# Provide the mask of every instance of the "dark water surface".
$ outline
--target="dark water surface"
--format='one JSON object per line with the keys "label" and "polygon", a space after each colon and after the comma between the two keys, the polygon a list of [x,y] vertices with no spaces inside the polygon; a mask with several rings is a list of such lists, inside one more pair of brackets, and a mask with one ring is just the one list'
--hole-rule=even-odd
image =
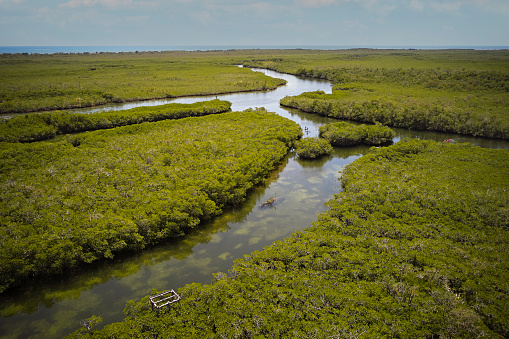
{"label": "dark water surface", "polygon": [[[0,297],[0,338],[61,338],[80,327],[80,320],[95,315],[104,318],[103,325],[123,319],[122,312],[127,300],[137,300],[151,293],[152,289],[177,289],[189,283],[210,283],[215,272],[227,272],[235,260],[285,237],[293,232],[310,226],[317,214],[325,210],[324,203],[340,190],[339,173],[345,165],[358,158],[368,151],[369,147],[353,147],[349,148],[336,148],[333,155],[319,160],[309,161],[298,160],[291,152],[272,174],[265,184],[253,189],[247,197],[245,203],[237,208],[228,210],[221,216],[203,224],[197,229],[183,237],[130,256],[118,257],[109,262],[97,264],[81,273],[63,277],[53,282],[23,287]],[[243,110],[250,107],[264,107],[292,120],[309,129],[307,136],[316,136],[318,126],[337,120],[280,107],[279,100],[286,95],[295,95],[306,91],[323,90],[330,94],[331,88],[329,81],[311,80],[259,69],[270,76],[287,79],[288,84],[274,91],[221,95],[217,97],[232,102],[232,111]],[[429,139],[440,141],[451,137],[459,142],[467,141],[483,147],[498,148],[509,148],[509,142],[489,139],[462,137],[456,135],[396,129],[397,133],[396,142],[405,137]],[[125,109],[137,106],[156,105],[172,102],[186,103],[217,98],[213,96],[110,105],[105,109]],[[271,208],[259,208],[260,204],[272,197],[278,197],[280,203]],[[95,108],[75,110],[86,114],[106,108]]]}

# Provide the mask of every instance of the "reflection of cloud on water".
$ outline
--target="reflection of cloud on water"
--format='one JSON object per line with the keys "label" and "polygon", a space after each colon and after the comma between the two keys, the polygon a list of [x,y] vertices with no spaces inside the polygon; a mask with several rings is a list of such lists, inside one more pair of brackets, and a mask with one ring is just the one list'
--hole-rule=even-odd
{"label": "reflection of cloud on water", "polygon": [[[66,327],[75,322],[75,314],[67,310],[63,310],[54,314],[51,320],[51,324],[48,325],[45,321],[41,322],[35,324],[35,327],[42,327],[39,332],[34,333],[47,333],[48,335],[53,334],[55,335],[58,334],[62,327]],[[94,304],[89,304],[85,306],[85,309],[96,307],[102,302],[99,300],[99,296],[94,296],[89,299],[96,299],[95,301],[91,300]],[[80,323],[76,323],[76,327],[78,327]]]}
{"label": "reflection of cloud on water", "polygon": [[322,188],[318,186],[317,187],[313,187],[311,190],[314,192],[319,193],[322,191]]}
{"label": "reflection of cloud on water", "polygon": [[200,268],[203,268],[208,266],[212,263],[212,259],[209,257],[198,257],[194,255],[191,256],[187,258],[186,264],[189,266]]}
{"label": "reflection of cloud on water", "polygon": [[255,221],[247,221],[241,224],[239,224],[240,227],[233,232],[233,235],[246,235],[250,233],[252,229],[258,226],[259,225],[259,221],[257,220],[253,220]]}
{"label": "reflection of cloud on water", "polygon": [[[59,325],[58,322],[53,322],[49,323],[46,319],[40,319],[42,320],[35,321],[31,323],[31,327],[34,328],[34,331],[38,331],[38,333],[46,333],[49,335],[53,333],[59,333],[54,329],[57,329]],[[4,337],[2,338],[18,338],[22,336],[12,332],[11,331],[10,336]],[[22,331],[24,329],[18,329]],[[68,321],[68,319],[65,320]]]}
{"label": "reflection of cloud on water", "polygon": [[[18,328],[25,333],[46,333],[59,330],[53,337],[61,337],[62,332],[68,333],[79,327],[79,318],[86,318],[93,314],[104,317],[105,323],[111,321],[120,314],[125,305],[125,299],[135,299],[147,294],[153,288],[179,287],[188,282],[198,281],[203,278],[200,274],[208,276],[213,272],[224,270],[225,262],[237,256],[241,257],[244,251],[251,251],[248,244],[256,248],[283,237],[295,229],[296,225],[303,227],[310,225],[305,221],[315,216],[306,216],[307,204],[304,209],[298,205],[290,190],[302,190],[302,201],[311,196],[302,184],[309,186],[302,174],[302,168],[295,159],[293,154],[289,154],[270,175],[266,181],[252,189],[244,203],[237,207],[224,209],[225,215],[204,222],[181,238],[168,241],[163,244],[144,249],[141,253],[120,255],[111,260],[95,264],[67,279],[62,277],[51,283],[34,285],[11,293],[8,300],[0,302],[1,315],[14,316],[0,323],[0,332],[5,328]],[[275,193],[287,199],[275,209],[259,210],[257,206]],[[24,316],[14,317],[19,313],[35,313],[29,317]],[[278,93],[275,102],[277,106],[280,98]],[[23,336],[14,334],[13,338]],[[196,101],[196,97],[188,100]],[[236,232],[228,232],[230,228]]]}
{"label": "reflection of cloud on water", "polygon": [[292,186],[293,190],[298,190],[303,188],[304,186],[301,184],[296,184]]}
{"label": "reflection of cloud on water", "polygon": [[292,183],[292,179],[290,177],[286,176],[284,177],[280,177],[278,180],[277,184],[280,185],[286,186],[287,185],[291,185]]}
{"label": "reflection of cloud on water", "polygon": [[221,242],[223,238],[223,236],[221,234],[217,233],[215,234],[214,234],[209,242],[210,243],[216,243],[216,244]]}
{"label": "reflection of cloud on water", "polygon": [[[51,319],[40,319],[30,322],[30,333],[43,333],[45,337],[60,337],[58,334],[60,333],[62,328],[67,328],[70,324],[74,324],[74,329],[79,328],[79,322],[76,321],[76,314],[81,312],[83,318],[87,318],[91,315],[88,310],[96,308],[103,302],[103,298],[99,295],[94,293],[87,293],[87,298],[81,298],[78,304],[71,302],[68,300],[64,301],[62,307],[57,312],[53,313]],[[26,328],[20,328],[21,333],[16,334],[15,332],[10,333],[13,339],[26,336]]]}
{"label": "reflection of cloud on water", "polygon": [[229,252],[225,252],[223,253],[219,255],[218,254],[218,258],[222,259],[223,260],[227,260],[230,256],[231,258],[231,253]]}
{"label": "reflection of cloud on water", "polygon": [[250,245],[254,245],[259,243],[263,238],[264,237],[258,236],[256,237],[254,237],[250,238],[248,244]]}
{"label": "reflection of cloud on water", "polygon": [[250,229],[247,227],[243,227],[238,229],[232,234],[237,235],[246,235],[250,233]]}
{"label": "reflection of cloud on water", "polygon": [[265,237],[265,240],[268,241],[272,242],[276,240],[280,239],[288,234],[288,230],[286,228],[274,227],[270,233],[269,231]]}
{"label": "reflection of cloud on water", "polygon": [[296,202],[300,202],[304,201],[309,198],[308,190],[306,189],[300,189],[296,191],[295,191],[292,193],[293,197],[292,197]]}
{"label": "reflection of cloud on water", "polygon": [[118,281],[118,284],[126,286],[133,291],[143,289],[146,285],[145,280],[146,282],[146,276],[143,274],[134,274]]}
{"label": "reflection of cloud on water", "polygon": [[[304,210],[308,210],[315,211],[317,210],[317,206],[322,203],[320,199],[314,199],[310,198],[306,200],[306,206],[303,207]],[[308,213],[307,211],[306,213]]]}
{"label": "reflection of cloud on water", "polygon": [[317,185],[322,183],[323,180],[324,179],[316,176],[314,176],[309,178],[308,177],[308,182],[313,183],[311,184],[315,184]]}

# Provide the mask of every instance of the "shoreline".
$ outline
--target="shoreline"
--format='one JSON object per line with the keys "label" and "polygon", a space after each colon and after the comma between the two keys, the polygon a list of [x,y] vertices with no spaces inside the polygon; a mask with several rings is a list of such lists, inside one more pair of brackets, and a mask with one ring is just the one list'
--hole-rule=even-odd
{"label": "shoreline", "polygon": [[294,46],[292,45],[286,46],[209,46],[202,46],[0,46],[0,54],[22,54],[26,53],[33,54],[76,54],[117,53],[145,53],[178,51],[193,52],[210,52],[240,50],[350,50],[354,49],[397,50],[508,50],[509,46],[466,46],[462,45],[454,46],[412,46],[382,45],[378,46],[374,45],[358,46],[351,45],[341,46],[319,46]]}

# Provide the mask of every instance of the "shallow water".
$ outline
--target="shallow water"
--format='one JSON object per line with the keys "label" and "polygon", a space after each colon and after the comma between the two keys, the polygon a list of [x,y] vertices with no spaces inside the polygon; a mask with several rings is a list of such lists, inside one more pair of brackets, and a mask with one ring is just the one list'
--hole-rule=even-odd
{"label": "shallow water", "polygon": [[[336,148],[333,155],[319,160],[305,161],[297,159],[293,153],[289,154],[263,185],[258,186],[250,192],[242,206],[228,210],[222,215],[207,222],[183,237],[133,255],[117,256],[114,260],[94,265],[85,271],[47,283],[23,287],[0,296],[0,338],[60,338],[80,327],[80,320],[95,315],[104,318],[103,325],[123,319],[122,311],[128,299],[138,300],[142,297],[150,294],[152,289],[177,289],[189,283],[210,283],[215,272],[227,272],[235,260],[285,237],[293,232],[310,226],[316,219],[316,215],[325,210],[324,203],[340,190],[339,173],[344,166],[366,153],[369,147]],[[243,110],[250,107],[264,107],[292,120],[309,129],[305,136],[316,136],[318,126],[337,120],[280,107],[279,100],[286,95],[294,95],[307,91],[322,90],[331,93],[331,85],[327,81],[303,79],[260,69],[268,75],[285,79],[289,82],[275,91],[219,95],[220,99],[231,101],[233,110]],[[483,147],[500,148],[509,148],[509,142],[478,138],[471,138],[439,133],[419,132],[397,129],[396,142],[405,137],[429,139],[440,141],[450,138],[460,141],[467,141]],[[136,103],[139,105],[152,105],[173,102],[191,102],[214,99],[215,96]],[[260,204],[272,197],[284,198],[272,208],[259,208]],[[106,109],[121,109],[132,108],[135,103],[110,106]],[[101,110],[105,108],[92,108],[83,113]]]}

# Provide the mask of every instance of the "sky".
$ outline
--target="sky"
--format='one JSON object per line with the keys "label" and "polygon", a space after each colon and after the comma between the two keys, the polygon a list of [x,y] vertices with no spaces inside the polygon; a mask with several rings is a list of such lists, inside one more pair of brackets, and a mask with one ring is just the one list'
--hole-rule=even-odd
{"label": "sky", "polygon": [[270,1],[242,0],[0,0],[0,46],[218,46],[353,46],[358,47],[395,46],[509,46],[509,0],[274,0]]}

